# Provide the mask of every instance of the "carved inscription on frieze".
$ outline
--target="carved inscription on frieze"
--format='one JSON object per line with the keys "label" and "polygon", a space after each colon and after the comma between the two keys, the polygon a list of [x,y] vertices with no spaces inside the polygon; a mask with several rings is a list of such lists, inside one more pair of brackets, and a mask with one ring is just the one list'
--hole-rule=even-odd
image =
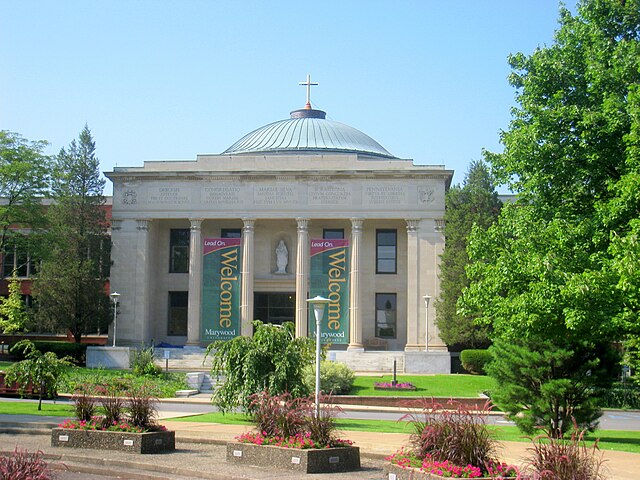
{"label": "carved inscription on frieze", "polygon": [[240,205],[244,203],[243,200],[244,193],[241,187],[236,185],[222,185],[218,186],[202,187],[201,201],[206,204]]}
{"label": "carved inscription on frieze", "polygon": [[373,185],[364,187],[363,202],[372,205],[407,205],[408,189],[406,186],[398,185],[383,185]]}
{"label": "carved inscription on frieze", "polygon": [[278,205],[292,205],[297,203],[297,190],[295,186],[284,184],[273,184],[269,185],[256,185],[254,188],[254,201],[255,205],[273,206]]}
{"label": "carved inscription on frieze", "polygon": [[308,194],[309,204],[312,205],[351,205],[352,197],[352,192],[346,185],[324,184],[313,184],[309,186]]}
{"label": "carved inscription on frieze", "polygon": [[157,187],[155,188],[150,188],[148,192],[148,202],[152,204],[179,205],[189,203],[190,200],[188,192],[183,192],[180,187]]}

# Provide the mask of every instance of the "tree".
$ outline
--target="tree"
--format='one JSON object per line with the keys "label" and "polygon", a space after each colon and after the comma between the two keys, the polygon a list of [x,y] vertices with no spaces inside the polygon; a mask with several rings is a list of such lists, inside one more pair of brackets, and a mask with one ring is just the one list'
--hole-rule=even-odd
{"label": "tree", "polygon": [[103,191],[105,180],[100,178],[99,163],[95,155],[95,144],[87,125],[80,134],[78,143],[72,141],[68,150],[62,149],[55,159],[52,177],[52,194],[54,202],[48,210],[49,228],[47,239],[48,253],[43,260],[39,274],[34,284],[33,293],[37,301],[37,318],[39,327],[60,331],[70,331],[79,344],[83,335],[104,330],[111,319],[110,304],[105,286],[108,275],[108,264],[110,245],[106,232]]}
{"label": "tree", "polygon": [[287,322],[281,325],[264,324],[260,321],[254,321],[254,335],[250,337],[240,336],[228,341],[216,341],[208,346],[206,356],[212,355],[212,375],[223,374],[226,378],[224,383],[213,395],[213,403],[225,412],[239,406],[247,410],[251,395],[265,391],[272,395],[288,392],[294,397],[303,397],[309,393],[303,381],[304,367],[313,361],[315,353],[314,340],[304,337],[294,338],[294,324]]}
{"label": "tree", "polygon": [[600,399],[594,392],[601,391],[596,388],[608,384],[618,359],[613,350],[602,344],[597,345],[585,340],[572,345],[567,344],[560,346],[555,342],[546,340],[536,341],[530,339],[526,342],[497,340],[491,349],[494,359],[487,367],[488,372],[496,381],[496,387],[492,394],[492,400],[525,434],[534,435],[537,428],[542,427],[555,439],[572,430],[574,419],[579,429],[594,430],[597,426],[601,411],[598,404]]}
{"label": "tree", "polygon": [[[563,364],[575,364],[581,343],[588,339],[601,357],[591,359],[604,365],[610,342],[638,338],[638,296],[631,291],[638,285],[637,273],[633,272],[638,260],[637,226],[640,215],[640,94],[640,0],[581,0],[575,16],[562,6],[559,26],[553,45],[538,49],[531,55],[517,54],[509,57],[513,71],[509,80],[517,90],[517,103],[509,129],[501,134],[504,152],[484,154],[499,182],[509,185],[519,198],[517,204],[503,207],[498,222],[487,230],[475,228],[469,240],[470,265],[467,270],[471,283],[458,303],[465,313],[493,327],[495,337],[512,343],[513,349],[523,345],[543,345],[552,352],[574,352],[568,356],[560,355]],[[554,380],[565,379],[573,385],[580,381],[569,368],[553,368]],[[532,387],[521,409],[531,408],[539,391]],[[530,352],[542,353],[530,346]],[[517,372],[515,359],[511,367]]]}
{"label": "tree", "polygon": [[37,390],[39,401],[37,410],[41,410],[42,397],[54,397],[57,392],[57,387],[60,380],[66,372],[66,367],[72,366],[70,357],[58,358],[55,353],[51,352],[42,353],[36,349],[33,343],[27,340],[22,340],[15,345],[12,349],[22,349],[27,359],[14,363],[7,369],[6,382],[11,383],[16,382],[19,387],[19,391],[22,395],[30,385],[36,393]]}
{"label": "tree", "polygon": [[487,325],[475,325],[473,316],[461,315],[457,310],[457,302],[463,289],[469,285],[469,280],[464,269],[469,262],[466,248],[469,235],[474,225],[484,229],[494,223],[499,214],[501,206],[488,166],[483,161],[471,162],[462,186],[454,186],[447,193],[445,199],[445,229],[446,247],[441,257],[440,274],[441,297],[436,303],[436,322],[442,339],[451,349],[458,350],[469,348],[479,348],[488,346]]}
{"label": "tree", "polygon": [[4,200],[0,206],[0,252],[4,257],[7,253],[13,254],[17,251],[24,253],[37,247],[36,235],[23,235],[23,229],[37,230],[44,226],[44,217],[41,200],[47,191],[50,166],[50,159],[42,153],[48,142],[42,141],[29,142],[18,134],[2,130],[0,134],[0,197]]}
{"label": "tree", "polygon": [[0,297],[0,332],[11,333],[20,330],[27,322],[28,314],[22,296],[21,287],[21,283],[15,276],[10,279],[8,286],[9,293],[8,297]]}

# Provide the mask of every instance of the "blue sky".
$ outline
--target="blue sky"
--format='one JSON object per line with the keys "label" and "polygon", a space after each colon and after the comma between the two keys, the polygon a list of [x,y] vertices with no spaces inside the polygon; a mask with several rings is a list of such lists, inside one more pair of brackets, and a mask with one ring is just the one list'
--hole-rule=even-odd
{"label": "blue sky", "polygon": [[[289,111],[305,106],[305,88],[297,84],[309,73],[320,85],[312,88],[312,105],[327,112],[327,117],[364,131],[397,157],[412,158],[418,164],[437,164],[455,170],[454,184],[462,181],[470,161],[481,158],[482,149],[500,150],[499,131],[508,127],[515,92],[508,84],[507,55],[518,52],[531,53],[537,47],[551,44],[557,24],[559,2],[552,0],[473,0],[265,1],[60,0],[56,1],[0,0],[0,129],[17,132],[30,140],[49,140],[51,154],[70,143],[87,123],[92,131],[103,172],[118,166],[139,166],[145,160],[193,159],[200,153],[220,153],[245,134],[265,124],[289,117]],[[573,9],[576,0],[567,0],[567,6]]]}

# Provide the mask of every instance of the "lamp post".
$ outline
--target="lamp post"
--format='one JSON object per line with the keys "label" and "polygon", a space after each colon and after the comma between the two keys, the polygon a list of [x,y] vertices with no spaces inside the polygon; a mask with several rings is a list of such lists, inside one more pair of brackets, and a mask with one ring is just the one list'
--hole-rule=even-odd
{"label": "lamp post", "polygon": [[118,297],[119,299],[120,294],[115,291],[109,295],[112,299],[114,304],[114,311],[113,332],[113,345],[111,346],[115,347],[116,345],[116,335],[117,315]]}
{"label": "lamp post", "polygon": [[323,318],[326,304],[330,303],[329,299],[319,296],[315,297],[306,301],[313,306],[316,323],[316,359],[315,382],[315,394],[316,414],[316,418],[319,418],[319,405],[320,383],[320,373],[321,329],[321,321]]}
{"label": "lamp post", "polygon": [[425,305],[426,316],[425,325],[425,351],[428,352],[429,350],[428,344],[429,338],[429,303],[432,297],[428,295],[424,295],[423,297]]}

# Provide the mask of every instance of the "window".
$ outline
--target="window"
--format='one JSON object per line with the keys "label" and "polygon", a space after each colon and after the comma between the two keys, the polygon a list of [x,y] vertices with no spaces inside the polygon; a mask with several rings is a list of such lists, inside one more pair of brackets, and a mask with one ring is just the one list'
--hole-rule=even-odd
{"label": "window", "polygon": [[241,238],[241,229],[221,229],[221,238]]}
{"label": "window", "polygon": [[37,263],[27,252],[22,250],[12,242],[6,246],[6,251],[3,256],[2,265],[2,272],[4,277],[12,277],[14,274],[18,277],[30,277],[36,274]]}
{"label": "window", "polygon": [[189,251],[190,229],[171,229],[170,234],[170,260],[169,273],[188,273],[189,269]]}
{"label": "window", "polygon": [[295,322],[295,293],[272,293],[256,292],[254,295],[254,318],[260,320],[264,323],[270,323],[280,325],[286,321]]}
{"label": "window", "polygon": [[376,293],[376,318],[375,335],[379,338],[389,338],[394,339],[397,335],[396,329],[397,305],[397,296],[393,293]]}
{"label": "window", "polygon": [[174,292],[169,292],[168,326],[167,331],[167,336],[187,336],[188,314],[188,292],[184,291],[176,291]]}
{"label": "window", "polygon": [[376,273],[391,274],[395,274],[397,271],[397,231],[388,229],[380,229],[376,231]]}
{"label": "window", "polygon": [[344,229],[323,229],[323,239],[344,239]]}

